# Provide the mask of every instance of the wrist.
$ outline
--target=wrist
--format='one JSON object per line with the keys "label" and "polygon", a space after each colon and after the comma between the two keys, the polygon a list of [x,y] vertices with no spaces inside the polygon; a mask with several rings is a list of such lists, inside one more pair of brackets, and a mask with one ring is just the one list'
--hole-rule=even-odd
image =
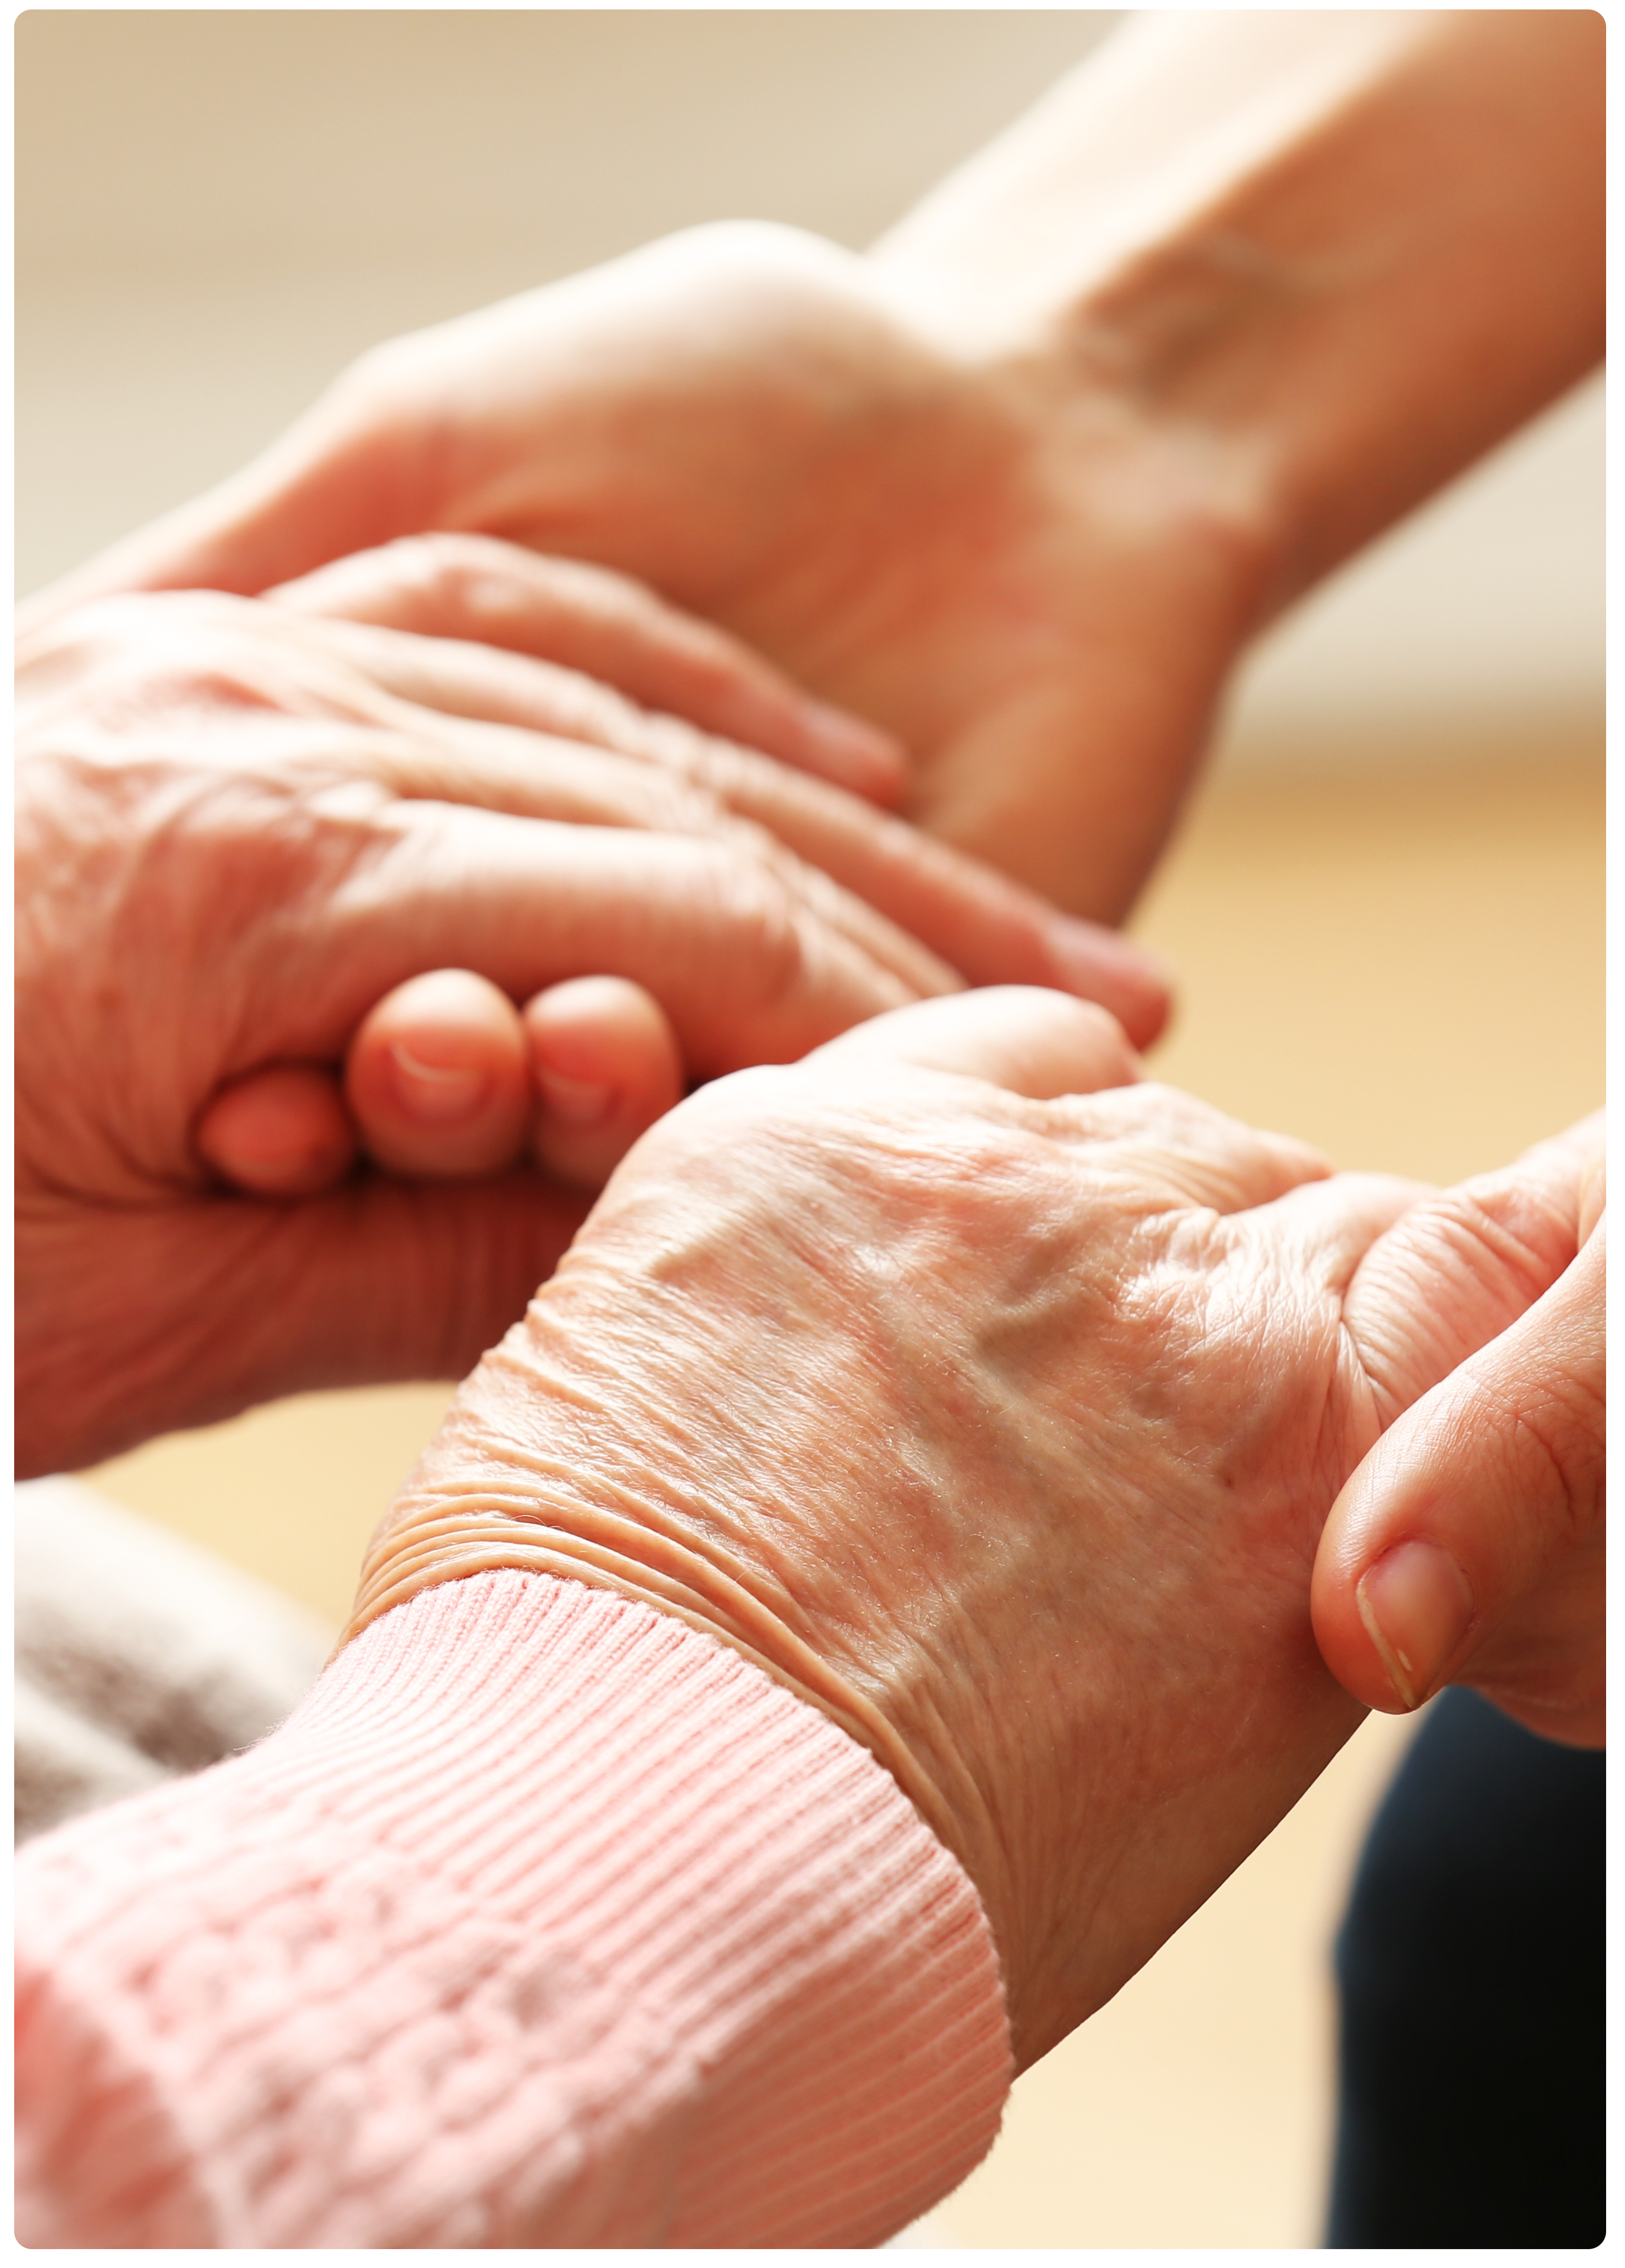
{"label": "wrist", "polygon": [[[329,1668],[290,1720],[254,1749],[140,1803],[97,1813],[32,1847],[20,1890],[27,2124],[38,2242],[288,2247],[874,2245],[958,2183],[991,2141],[1009,2077],[1009,2047],[991,1948],[971,1886],[873,1764],[818,1716],[671,1620],[564,1583],[497,1575],[441,1588],[384,1623]],[[61,2073],[114,2072],[62,2116]],[[390,2104],[388,2134],[350,2116],[355,2099]]]}
{"label": "wrist", "polygon": [[[871,290],[892,318],[955,362],[1021,437],[1034,479],[1056,494],[1070,494],[1100,543],[1129,559],[1151,554],[1181,582],[1188,643],[1214,642],[1223,653],[1218,676],[1291,592],[1301,512],[1290,455],[1267,421],[1252,419],[1224,370],[1219,339],[1247,320],[1246,291],[1195,244],[1167,243],[1092,280],[1087,289],[1006,320],[969,290],[956,300],[952,269],[885,243],[869,256]],[[1178,361],[1182,384],[1168,382]]]}
{"label": "wrist", "polygon": [[893,231],[870,255],[878,281],[917,326],[981,364],[1036,372],[1052,403],[1098,400],[1151,438],[1195,493],[1197,515],[1250,563],[1261,621],[1280,609],[1585,373],[1601,352],[1602,24],[1592,12],[1338,11],[1240,15],[1142,16]]}
{"label": "wrist", "polygon": [[709,1520],[688,1490],[651,1488],[651,1471],[641,1459],[628,1459],[626,1486],[599,1476],[526,1474],[521,1485],[468,1489],[408,1486],[367,1551],[353,1613],[339,1641],[340,1653],[386,1616],[430,1589],[504,1572],[576,1581],[679,1620],[747,1660],[870,1752],[975,1886],[1001,1958],[1014,2029],[1020,2037],[1024,1964],[1017,1903],[989,1796],[952,1738],[952,1693],[932,1691],[904,1631],[870,1627],[851,1601],[838,1632],[827,1630],[802,1606],[769,1554],[717,1541],[724,1523]]}
{"label": "wrist", "polygon": [[652,1499],[646,1472],[636,1491],[527,1477],[523,1486],[469,1490],[408,1489],[368,1549],[352,1612],[339,1642],[340,1651],[384,1616],[430,1589],[496,1572],[516,1572],[577,1581],[674,1616],[741,1655],[827,1716],[883,1763],[943,1841],[958,1851],[955,1822],[933,1779],[869,1693],[812,1642],[783,1587],[734,1550],[723,1551],[701,1535],[691,1500],[680,1508]]}

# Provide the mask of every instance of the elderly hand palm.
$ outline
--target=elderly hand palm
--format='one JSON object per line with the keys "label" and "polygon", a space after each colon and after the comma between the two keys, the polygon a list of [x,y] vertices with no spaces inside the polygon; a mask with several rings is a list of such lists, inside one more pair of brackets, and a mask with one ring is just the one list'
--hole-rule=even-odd
{"label": "elderly hand palm", "polygon": [[624,1163],[557,1276],[469,1382],[374,1544],[357,1616],[482,1563],[548,1566],[653,1597],[755,1653],[871,1743],[965,1862],[984,1896],[1005,1965],[1019,2054],[1032,2059],[1111,1994],[1284,1813],[1360,1718],[1320,1661],[1308,1619],[1309,1578],[1321,1522],[1341,1484],[1396,1412],[1528,1301],[1530,1272],[1558,1273],[1573,1248],[1558,1208],[1521,1205],[1524,1263],[1475,1251],[1441,1321],[1396,1294],[1395,1242],[1425,1232],[1411,1185],[1326,1173],[1312,1153],[1151,1086],[1077,1096],[1134,1071],[1107,1019],[1055,996],[990,992],[904,1012],[839,1040],[794,1069],[742,1073],[682,1105]]}

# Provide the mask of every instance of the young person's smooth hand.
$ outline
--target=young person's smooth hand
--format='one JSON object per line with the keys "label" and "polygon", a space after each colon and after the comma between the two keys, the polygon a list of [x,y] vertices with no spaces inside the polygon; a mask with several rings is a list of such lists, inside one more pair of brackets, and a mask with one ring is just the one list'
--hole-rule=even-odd
{"label": "young person's smooth hand", "polygon": [[[422,529],[473,530],[610,564],[731,630],[814,691],[885,728],[908,750],[908,815],[1079,912],[1120,919],[1162,843],[1231,661],[1258,613],[1266,552],[1247,468],[1099,380],[1071,399],[1073,373],[979,363],[945,350],[889,302],[879,273],[863,259],[790,229],[742,225],[696,230],[593,272],[373,350],[260,463],[33,603],[126,584],[261,591],[349,552]],[[489,615],[446,603],[412,622],[452,636],[489,637]]]}
{"label": "young person's smooth hand", "polygon": [[1261,624],[1592,368],[1603,343],[1604,27],[1592,11],[1142,11],[861,258],[796,231],[753,225],[704,229],[367,355],[259,463],[36,602],[118,585],[198,583],[254,593],[351,551],[423,529],[474,530],[621,568],[739,634],[802,682],[896,735],[909,757],[908,814],[1078,911],[1120,920],[1165,839],[1234,663]]}

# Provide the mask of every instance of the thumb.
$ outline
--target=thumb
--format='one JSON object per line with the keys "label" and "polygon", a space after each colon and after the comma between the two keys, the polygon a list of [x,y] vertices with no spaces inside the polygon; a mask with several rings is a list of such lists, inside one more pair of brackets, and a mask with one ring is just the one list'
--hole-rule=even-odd
{"label": "thumb", "polygon": [[858,1023],[814,1051],[805,1060],[810,1065],[862,1061],[910,1065],[978,1079],[1038,1101],[1135,1083],[1143,1076],[1139,1061],[1117,1020],[1104,1008],[1060,992],[1035,986],[988,986],[911,1005]]}
{"label": "thumb", "polygon": [[215,487],[119,541],[21,603],[17,611],[18,629],[30,630],[74,607],[116,593],[140,590],[208,589],[249,596],[299,577],[350,553],[368,549],[408,532],[401,501],[402,487],[388,429],[371,433],[348,418],[342,394],[325,397],[256,460]]}
{"label": "thumb", "polygon": [[1535,1731],[1588,1745],[1601,1739],[1603,1689],[1602,1548],[1605,1465],[1605,1228],[1600,1219],[1575,1261],[1522,1317],[1426,1394],[1378,1442],[1338,1496],[1322,1535],[1312,1580],[1311,1613],[1326,1662],[1355,1697],[1394,1714],[1413,1710],[1446,1682],[1472,1683]]}

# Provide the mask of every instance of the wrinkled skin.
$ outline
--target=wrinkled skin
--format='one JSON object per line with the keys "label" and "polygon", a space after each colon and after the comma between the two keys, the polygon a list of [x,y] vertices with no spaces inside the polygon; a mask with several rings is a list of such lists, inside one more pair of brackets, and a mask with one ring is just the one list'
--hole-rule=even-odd
{"label": "wrinkled skin", "polygon": [[18,1457],[26,1473],[88,1462],[168,1427],[202,1423],[299,1387],[461,1373],[518,1313],[582,1217],[582,1199],[530,1173],[423,1190],[369,1177],[300,1203],[268,1203],[223,1191],[197,1151],[198,1119],[222,1089],[268,1065],[315,1066],[335,1092],[344,1050],[370,1010],[405,980],[446,966],[475,971],[518,1003],[562,980],[608,974],[646,988],[670,1019],[691,1078],[798,1055],[867,1015],[960,985],[960,973],[862,891],[997,973],[1070,982],[1057,916],[851,796],[530,658],[211,593],[110,600],[36,629],[20,645],[17,950]]}
{"label": "wrinkled skin", "polygon": [[1481,1197],[1515,1233],[1460,1245],[1430,1308],[1418,1312],[1408,1266],[1439,1200],[1386,1178],[1337,1176],[1296,1142],[1254,1133],[1173,1090],[1143,1085],[1107,1019],[1052,994],[989,990],[899,1012],[845,1036],[794,1068],[741,1073],[680,1106],[624,1161],[556,1276],[467,1383],[372,1547],[360,1617],[464,1564],[543,1565],[650,1596],[752,1652],[871,1743],[966,1865],[984,1898],[1004,1965],[1018,2056],[1031,2061],[1111,1995],[1286,1812],[1361,1718],[1318,1653],[1307,1601],[1320,1524],[1343,1482],[1397,1413],[1523,1308],[1574,1257],[1577,1205],[1529,1198],[1512,1175]]}
{"label": "wrinkled skin", "polygon": [[473,530],[617,568],[735,632],[807,687],[895,733],[911,758],[908,815],[1065,905],[1104,921],[1122,917],[1166,835],[1237,652],[1280,598],[1258,466],[1240,449],[1114,371],[1107,350],[1085,372],[1070,357],[974,359],[937,340],[887,299],[880,270],[796,230],[741,225],[689,231],[592,273],[373,350],[259,464],[34,601],[45,610],[82,592],[147,584],[258,592],[351,551],[423,529]]}
{"label": "wrinkled skin", "polygon": [[[1407,1412],[1370,1454],[1334,1506],[1317,1557],[1311,1599],[1316,1631],[1327,1661],[1355,1696],[1393,1713],[1414,1709],[1446,1683],[1468,1683],[1533,1733],[1575,1746],[1600,1747],[1606,1741],[1606,1273],[1603,1126],[1600,1114],[1530,1152],[1512,1172],[1447,1193],[1427,1214],[1428,1239],[1414,1239],[1403,1255],[1408,1279],[1393,1291],[1425,1314],[1467,1252],[1499,1241],[1510,1267],[1525,1266],[1533,1304]],[[1402,1662],[1373,1634],[1371,1575],[1421,1546],[1436,1557],[1415,1630],[1423,1646]],[[1550,1235],[1580,1240],[1573,1262],[1549,1285],[1541,1241],[1496,1204],[1511,1179],[1526,1214],[1550,1213]]]}
{"label": "wrinkled skin", "polygon": [[[739,630],[827,696],[849,703],[908,743],[912,813],[1079,909],[1119,917],[1163,841],[1237,652],[1302,573],[1265,523],[1262,468],[1100,360],[1044,375],[1036,362],[979,363],[937,342],[886,301],[884,273],[790,231],[709,229],[367,356],[262,462],[33,603],[38,619],[84,593],[143,584],[259,591],[353,549],[423,527],[484,531],[620,565]],[[1487,1690],[1534,1727],[1561,1738],[1599,1738],[1601,1720],[1601,1247],[1562,1295],[1560,1359],[1544,1359],[1545,1318],[1459,1384],[1473,1410],[1441,1403],[1355,1484],[1316,1573],[1316,1625],[1349,1690],[1374,1706],[1405,1706],[1360,1623],[1355,1595],[1366,1567],[1398,1535],[1443,1522],[1474,1593],[1474,1624],[1451,1675],[1502,1662]],[[423,609],[374,612],[368,618],[521,645],[526,637],[454,587]],[[889,793],[871,747],[861,784]]]}

